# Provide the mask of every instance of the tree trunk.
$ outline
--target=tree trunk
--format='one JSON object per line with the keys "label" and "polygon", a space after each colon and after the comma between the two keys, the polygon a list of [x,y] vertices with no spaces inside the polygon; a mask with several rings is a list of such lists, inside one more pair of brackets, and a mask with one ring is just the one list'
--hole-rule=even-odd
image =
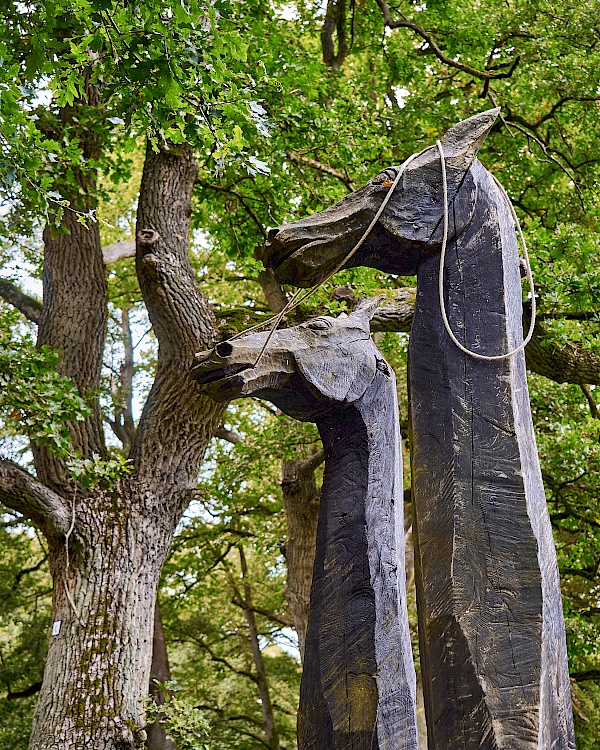
{"label": "tree trunk", "polygon": [[[50,347],[62,353],[58,369],[60,373],[71,378],[83,397],[88,397],[99,388],[107,320],[108,289],[101,247],[98,223],[88,220],[84,225],[78,221],[81,212],[88,212],[94,205],[95,180],[93,174],[75,170],[74,177],[78,187],[64,211],[60,231],[48,225],[44,230],[43,303],[39,321],[37,345]],[[106,452],[99,405],[96,400],[90,418],[69,425],[73,440],[73,448],[85,457],[95,454],[105,458]],[[33,445],[33,449],[37,478],[51,488],[61,492],[69,491],[63,463],[42,446]],[[98,107],[99,102],[97,94],[91,86],[86,90],[86,99],[60,111],[59,118],[62,123],[72,126],[80,114],[80,108],[90,105]],[[85,160],[97,158],[99,151],[95,136],[86,130],[81,138]]]}
{"label": "tree trunk", "polygon": [[[164,683],[170,681],[170,669],[159,603],[158,598],[155,605],[151,675],[149,693],[159,707],[165,703],[165,696],[156,683]],[[149,750],[175,750],[175,743],[168,738],[165,730],[159,720],[147,727],[147,738],[146,745]]]}
{"label": "tree trunk", "polygon": [[244,596],[243,603],[243,610],[249,631],[249,640],[256,672],[256,682],[260,698],[263,716],[263,723],[267,744],[270,750],[280,750],[279,738],[275,722],[269,687],[259,642],[255,612],[253,607],[251,587],[249,581],[247,563],[243,549],[240,545],[239,552]]}
{"label": "tree trunk", "polygon": [[[31,735],[30,750],[139,750],[146,740],[144,708],[150,676],[155,599],[160,573],[179,519],[194,494],[201,462],[209,439],[221,420],[224,407],[201,395],[188,373],[196,351],[213,346],[215,336],[214,319],[196,281],[188,256],[189,220],[196,165],[189,149],[148,151],[139,197],[137,270],[144,300],[159,343],[158,371],[130,451],[130,473],[104,490],[83,490],[65,475],[64,466],[43,447],[34,448],[39,481],[7,461],[0,466],[0,499],[37,521],[48,537],[54,586],[53,625],[49,654]],[[54,237],[48,229],[45,234],[44,300],[38,341],[62,349],[61,371],[72,378],[84,395],[99,385],[106,321],[106,279],[96,224],[84,229],[68,211],[64,222],[70,233]],[[86,457],[106,454],[97,402],[90,419],[72,426],[74,447]]]}
{"label": "tree trunk", "polygon": [[284,594],[289,606],[297,635],[300,654],[303,662],[310,603],[310,595],[316,548],[316,538],[320,499],[320,492],[316,487],[315,470],[324,460],[324,450],[320,450],[313,456],[304,460],[283,460],[282,465],[282,480],[281,484],[288,529],[285,553],[287,569],[287,580]]}
{"label": "tree trunk", "polygon": [[124,480],[118,492],[98,491],[83,498],[77,503],[75,529],[67,546],[55,541],[51,550],[51,569],[54,585],[53,627],[43,684],[35,714],[29,750],[136,750],[144,746],[144,706],[150,672],[154,605],[158,578],[173,535],[173,523],[155,514],[156,498],[140,491],[132,480]]}

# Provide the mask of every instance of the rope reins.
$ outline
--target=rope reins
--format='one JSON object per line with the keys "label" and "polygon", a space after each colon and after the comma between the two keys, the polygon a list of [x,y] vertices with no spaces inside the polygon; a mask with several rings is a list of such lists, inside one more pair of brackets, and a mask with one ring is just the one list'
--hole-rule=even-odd
{"label": "rope reins", "polygon": [[297,307],[307,299],[343,267],[354,255],[362,245],[379,219],[392,196],[401,178],[409,164],[422,153],[422,151],[410,156],[399,168],[398,172],[374,217],[365,231],[353,248],[334,269],[327,274],[316,284],[303,294],[303,289],[299,289],[281,311],[275,316],[266,320],[227,339],[226,342],[230,342],[244,335],[263,328],[273,320],[273,325],[257,358],[252,367],[257,366],[273,335],[285,315]]}
{"label": "rope reins", "polygon": [[[457,339],[450,326],[444,304],[444,264],[448,237],[449,207],[445,158],[441,142],[437,139],[436,144],[440,156],[443,192],[443,237],[440,257],[439,278],[439,296],[441,313],[445,328],[452,341],[459,349],[473,358],[489,361],[506,359],[523,350],[532,337],[535,326],[536,308],[534,285],[527,247],[520,223],[512,203],[505,190],[493,174],[493,179],[508,203],[522,243],[528,281],[532,296],[532,313],[528,334],[518,347],[504,354],[488,356],[479,354],[468,349]],[[228,338],[223,343],[229,342],[265,327],[272,322],[272,326],[262,347],[252,367],[257,367],[272,337],[285,315],[293,310],[311,296],[333,276],[340,271],[361,247],[385,209],[409,164],[428,149],[424,149],[420,152],[412,155],[399,167],[398,172],[380,206],[364,233],[348,254],[328,273],[318,282],[307,291],[298,289],[280,312],[274,316]]]}
{"label": "rope reins", "polygon": [[528,281],[530,287],[532,299],[532,308],[530,326],[527,335],[520,345],[507,353],[496,355],[482,355],[468,349],[457,339],[450,326],[447,316],[444,299],[444,265],[448,235],[449,211],[445,158],[441,142],[437,139],[436,144],[439,151],[442,173],[444,216],[442,245],[440,259],[438,288],[441,313],[445,328],[452,341],[461,351],[474,358],[487,361],[494,361],[508,358],[523,350],[531,339],[535,328],[536,308],[534,284],[528,252],[521,226],[513,205],[504,188],[493,174],[491,175],[494,181],[507,201],[520,238],[522,243]]}

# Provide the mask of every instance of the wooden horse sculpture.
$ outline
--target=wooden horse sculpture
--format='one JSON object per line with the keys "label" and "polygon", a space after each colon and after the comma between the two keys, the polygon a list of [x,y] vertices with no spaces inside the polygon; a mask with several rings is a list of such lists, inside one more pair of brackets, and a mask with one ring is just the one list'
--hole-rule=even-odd
{"label": "wooden horse sculpture", "polygon": [[266,338],[266,333],[251,334],[217,345],[214,351],[200,354],[193,373],[204,391],[219,401],[252,395],[267,399],[296,419],[316,422],[324,444],[325,466],[298,719],[299,750],[417,750],[415,680],[406,607],[401,449],[394,374],[370,339],[369,321],[378,304],[377,300],[361,305],[349,316],[318,318],[300,326],[275,332],[259,364],[255,364]]}
{"label": "wooden horse sculpture", "polygon": [[[438,290],[444,211],[440,150],[432,146],[408,163],[391,199],[362,246],[350,260],[348,254],[374,217],[399,170],[391,167],[329,209],[271,232],[264,259],[282,282],[308,287],[339,266],[368,266],[399,275],[417,274],[417,299],[409,352],[409,389],[420,652],[430,750],[535,750],[571,750],[574,746],[569,680],[558,570],[531,419],[523,351],[498,361],[477,360],[457,347],[443,325]],[[465,347],[481,355],[499,355],[515,348],[523,338],[518,248],[508,199],[475,156],[499,112],[493,109],[455,125],[442,139],[448,186],[449,225],[443,297],[452,330]]]}

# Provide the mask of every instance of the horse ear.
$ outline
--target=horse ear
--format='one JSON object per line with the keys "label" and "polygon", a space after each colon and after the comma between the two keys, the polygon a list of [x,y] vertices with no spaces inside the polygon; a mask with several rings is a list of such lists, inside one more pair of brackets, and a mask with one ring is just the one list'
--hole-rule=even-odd
{"label": "horse ear", "polygon": [[332,401],[351,403],[362,396],[373,380],[376,374],[376,361],[371,340],[367,338],[353,341],[345,344],[309,347],[295,351],[294,355],[299,371],[310,384]]}
{"label": "horse ear", "polygon": [[381,303],[386,297],[386,295],[382,294],[372,298],[364,298],[359,301],[355,309],[349,317],[349,319],[356,320],[368,331],[370,322],[375,314]]}
{"label": "horse ear", "polygon": [[500,111],[499,107],[475,115],[458,123],[448,130],[444,136],[440,139],[446,160],[453,169],[460,173],[466,173],[473,162],[486,137],[490,131]]}

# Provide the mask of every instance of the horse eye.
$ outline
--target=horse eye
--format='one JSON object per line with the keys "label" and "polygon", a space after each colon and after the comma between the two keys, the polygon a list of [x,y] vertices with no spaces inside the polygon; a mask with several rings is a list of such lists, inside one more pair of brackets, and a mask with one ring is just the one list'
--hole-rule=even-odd
{"label": "horse eye", "polygon": [[375,184],[382,185],[385,187],[390,187],[393,183],[394,178],[396,177],[396,173],[392,170],[386,170],[379,174],[373,181]]}
{"label": "horse eye", "polygon": [[306,328],[313,330],[325,330],[331,327],[332,325],[330,322],[324,319],[316,319],[306,324]]}

